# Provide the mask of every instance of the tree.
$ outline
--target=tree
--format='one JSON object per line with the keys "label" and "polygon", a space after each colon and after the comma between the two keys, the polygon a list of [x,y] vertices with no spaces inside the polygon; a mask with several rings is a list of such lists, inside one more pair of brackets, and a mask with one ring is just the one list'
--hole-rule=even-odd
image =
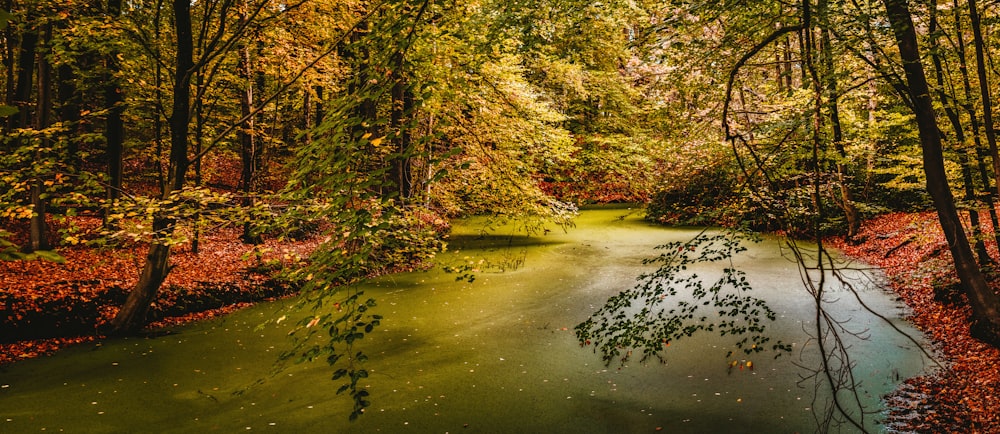
{"label": "tree", "polygon": [[[106,75],[102,77],[105,84],[103,91],[104,95],[104,104],[108,111],[105,120],[104,136],[106,141],[108,184],[106,197],[109,205],[113,207],[116,201],[121,197],[123,186],[123,166],[125,133],[124,129],[122,84],[116,74],[120,72],[120,67],[118,58],[119,50],[111,49],[104,58]],[[119,20],[122,12],[122,0],[109,0],[105,10],[109,21]]]}
{"label": "tree", "polygon": [[957,273],[973,310],[972,331],[975,336],[994,345],[1000,345],[1000,300],[990,287],[978,266],[959,218],[946,175],[940,135],[929,88],[921,61],[920,52],[908,2],[904,0],[882,0],[895,36],[907,82],[907,89],[918,127],[923,154],[923,162],[928,191],[932,198],[951,251]]}
{"label": "tree", "polygon": [[[935,75],[937,83],[936,93],[944,109],[945,114],[951,124],[955,135],[956,151],[961,168],[966,202],[974,205],[968,211],[974,242],[974,247],[981,267],[989,266],[993,262],[988,253],[982,233],[982,226],[979,215],[975,183],[973,176],[971,164],[964,146],[967,141],[961,117],[955,103],[956,98],[948,95],[946,91],[948,87],[945,75],[940,47],[938,42],[940,32],[937,27],[937,10],[933,7],[928,31],[931,37],[930,48]],[[998,227],[995,207],[991,195],[987,194],[986,203],[995,227]],[[989,180],[988,176],[983,176],[988,191]],[[956,37],[960,39],[962,35],[960,31],[956,31]],[[981,164],[983,159],[978,159]]]}
{"label": "tree", "polygon": [[[190,164],[188,154],[188,141],[191,83],[194,70],[191,9],[191,3],[186,0],[174,0],[173,8],[176,42],[176,58],[174,66],[173,107],[169,120],[170,134],[170,153],[167,180],[167,185],[160,199],[167,201],[175,194],[184,188],[188,168]],[[172,235],[176,222],[173,217],[162,213],[154,216],[152,226],[153,236],[139,280],[114,319],[110,324],[110,332],[118,334],[135,331],[145,324],[147,312],[169,270],[169,258],[170,248],[169,239]]]}
{"label": "tree", "polygon": [[[258,41],[244,41],[238,43],[238,75],[241,80],[240,99],[240,118],[245,120],[243,125],[239,132],[240,156],[242,170],[239,184],[243,196],[243,206],[252,207],[254,203],[253,196],[257,179],[257,173],[262,160],[263,147],[257,129],[256,117],[251,114],[255,104],[255,86],[260,92],[258,74],[252,64],[249,45]],[[244,222],[243,238],[246,243],[259,244],[261,239],[250,219]],[[238,7],[240,22],[248,26],[249,12],[248,0],[243,0]],[[254,39],[259,39],[258,31],[254,30]]]}
{"label": "tree", "polygon": [[[9,117],[8,130],[29,129],[33,127],[38,130],[45,128],[49,125],[31,124],[36,119],[40,122],[47,122],[46,113],[36,114],[37,107],[44,107],[45,103],[36,104],[30,95],[34,87],[35,68],[36,62],[40,65],[39,77],[44,76],[45,62],[37,62],[37,55],[41,29],[27,14],[20,40],[16,86],[13,93],[13,102],[18,108],[18,113]],[[42,199],[43,195],[43,180],[37,177],[28,181],[31,185],[28,188],[29,204],[31,210],[28,246],[23,247],[29,253],[38,250],[48,250],[47,232],[45,216],[45,203]],[[40,99],[47,95],[44,90],[48,83],[38,83]],[[41,150],[34,156],[41,164]],[[29,142],[22,142],[19,146],[29,146]],[[41,14],[37,10],[29,13]]]}

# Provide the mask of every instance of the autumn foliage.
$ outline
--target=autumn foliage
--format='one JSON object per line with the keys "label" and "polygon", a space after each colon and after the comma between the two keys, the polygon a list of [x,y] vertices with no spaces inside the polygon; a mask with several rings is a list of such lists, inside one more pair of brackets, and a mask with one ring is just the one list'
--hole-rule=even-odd
{"label": "autumn foliage", "polygon": [[[882,268],[891,282],[892,288],[912,310],[911,321],[931,339],[935,356],[946,367],[931,374],[908,379],[888,400],[890,410],[887,425],[897,432],[941,433],[945,432],[982,433],[1000,432],[1000,416],[996,411],[1000,403],[1000,350],[970,337],[970,309],[958,287],[947,245],[934,213],[892,213],[873,218],[865,224],[858,238],[864,242],[853,244],[838,240],[830,241],[847,254]],[[994,253],[995,243],[987,243]],[[1000,284],[995,280],[991,283],[995,286]]]}
{"label": "autumn foliage", "polygon": [[[80,246],[62,248],[59,252],[65,259],[64,264],[39,260],[0,262],[0,281],[4,289],[0,297],[0,365],[50,352],[66,344],[94,339],[101,327],[113,318],[128,292],[135,284],[146,248],[141,242],[106,248],[95,248]],[[265,240],[264,244],[255,246],[240,242],[241,228],[223,227],[202,235],[200,253],[192,253],[189,244],[176,249],[171,258],[172,268],[151,310],[150,328],[222,314],[251,303],[285,296],[295,292],[295,286],[281,279],[276,272],[284,268],[295,268],[320,242],[315,239],[292,241]],[[81,224],[93,223],[81,218]]]}

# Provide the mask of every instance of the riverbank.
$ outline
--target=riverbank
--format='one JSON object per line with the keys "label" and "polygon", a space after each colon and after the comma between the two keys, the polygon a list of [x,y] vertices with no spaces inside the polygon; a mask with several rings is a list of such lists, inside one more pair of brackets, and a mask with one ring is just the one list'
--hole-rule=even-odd
{"label": "riverbank", "polygon": [[[131,243],[107,248],[71,247],[58,250],[66,262],[58,263],[39,260],[0,262],[0,331],[0,367],[19,360],[47,355],[67,346],[98,339],[97,329],[112,319],[139,276],[147,246],[141,243]],[[203,235],[200,240],[200,253],[191,252],[190,243],[176,248],[171,253],[172,268],[150,312],[152,322],[149,329],[189,322],[223,315],[258,302],[288,296],[297,291],[274,274],[283,267],[293,267],[305,258],[320,242],[318,237],[295,240],[266,240],[260,245],[249,245],[240,241],[240,228],[219,228]]]}
{"label": "riverbank", "polygon": [[[895,293],[912,309],[911,321],[933,341],[935,354],[948,369],[934,374],[908,379],[900,389],[887,398],[890,410],[886,423],[893,432],[939,433],[943,432],[988,433],[1000,432],[1000,413],[995,412],[1000,404],[1000,350],[970,337],[968,320],[971,311],[958,289],[950,254],[935,213],[895,213],[879,216],[865,223],[855,245],[833,238],[828,242],[850,256],[884,269]],[[988,248],[995,252],[995,243],[989,243]],[[993,286],[1000,286],[994,279]]]}

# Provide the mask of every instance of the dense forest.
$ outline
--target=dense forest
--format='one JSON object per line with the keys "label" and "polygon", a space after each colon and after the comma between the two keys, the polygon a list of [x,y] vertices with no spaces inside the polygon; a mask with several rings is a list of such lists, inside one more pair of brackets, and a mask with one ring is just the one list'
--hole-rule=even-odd
{"label": "dense forest", "polygon": [[[204,290],[207,267],[245,275],[227,287],[266,298],[304,291],[316,303],[338,303],[350,308],[319,320],[334,342],[349,344],[377,326],[381,318],[367,310],[375,302],[342,287],[371,275],[430,265],[444,246],[450,219],[478,214],[520,223],[526,232],[542,231],[545,223],[569,228],[578,207],[604,202],[642,203],[650,220],[670,224],[740,227],[819,241],[833,239],[846,250],[887,238],[865,226],[895,213],[933,211],[954,289],[969,308],[963,332],[992,345],[1000,344],[1000,302],[991,279],[996,265],[1000,160],[992,102],[1000,91],[1000,75],[993,60],[1000,7],[975,0],[734,1],[426,0],[158,0],[48,1],[0,1],[0,93],[0,259],[5,260],[0,305],[3,343],[75,335],[129,335],[168,315],[175,297]],[[908,244],[932,244],[928,238],[912,237],[869,253],[884,259]],[[186,312],[235,302],[213,296],[180,309]],[[332,346],[303,349],[305,357],[339,358]],[[337,371],[355,384],[363,370]]]}

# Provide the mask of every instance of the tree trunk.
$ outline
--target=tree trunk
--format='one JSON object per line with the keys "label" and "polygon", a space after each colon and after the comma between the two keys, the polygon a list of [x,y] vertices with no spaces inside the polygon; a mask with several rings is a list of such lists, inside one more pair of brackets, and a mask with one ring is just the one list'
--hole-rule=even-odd
{"label": "tree trunk", "polygon": [[303,89],[303,103],[302,101],[303,110],[302,114],[303,118],[303,130],[304,132],[303,139],[308,146],[312,141],[312,132],[313,124],[311,103],[311,95],[310,91],[306,86]]}
{"label": "tree trunk", "polygon": [[[45,187],[42,179],[35,179],[30,189],[30,202],[32,206],[32,215],[29,226],[29,240],[23,251],[30,252],[51,249],[47,238],[48,232],[46,220],[46,212],[47,204],[44,198]],[[38,76],[36,106],[34,128],[39,131],[49,127],[51,120],[52,101],[51,94],[51,68],[44,51],[37,56]],[[44,28],[44,44],[48,45],[51,40],[52,33],[51,24],[46,24]],[[40,148],[35,155],[39,164],[46,158],[56,158],[52,156],[44,156]],[[47,137],[41,139],[43,148],[51,146],[51,139]]]}
{"label": "tree trunk", "polygon": [[38,34],[36,29],[28,28],[21,36],[21,41],[18,54],[17,81],[15,86],[11,103],[19,110],[18,114],[9,117],[9,126],[10,130],[26,127],[30,124],[33,112],[31,102],[31,92],[33,84],[33,78],[35,71],[36,53],[38,41]]}
{"label": "tree trunk", "polygon": [[[254,102],[254,76],[248,44],[245,40],[238,48],[238,74],[242,83],[240,95],[241,118],[247,119],[238,134],[240,144],[241,174],[239,189],[243,196],[242,201],[242,206],[249,208],[253,206],[254,181],[260,156],[255,119],[251,114]],[[245,219],[243,226],[242,240],[246,243],[259,245],[262,241],[259,234],[255,234],[255,229],[251,219]],[[245,0],[240,5],[240,21],[247,21],[247,5]]]}
{"label": "tree trunk", "polygon": [[[995,176],[1000,177],[1000,153],[998,153],[997,139],[992,116],[992,109],[991,96],[986,68],[984,41],[981,28],[981,22],[977,7],[976,0],[967,0],[976,57],[977,73],[979,79],[983,110],[983,121],[987,140],[992,157]],[[1000,181],[997,186],[1000,196]]]}
{"label": "tree trunk", "polygon": [[320,125],[323,121],[325,116],[324,97],[324,86],[318,85],[314,87],[315,91],[316,99],[314,106],[315,111],[314,122],[315,125]]}
{"label": "tree trunk", "polygon": [[408,154],[411,143],[411,137],[410,128],[407,124],[407,118],[412,110],[413,102],[412,92],[408,88],[407,80],[403,71],[404,64],[402,53],[397,53],[394,57],[393,86],[391,90],[392,108],[390,118],[390,130],[393,134],[392,143],[392,154],[389,159],[389,177],[390,185],[393,189],[392,193],[398,196],[401,203],[405,202],[411,194],[411,178]]}
{"label": "tree trunk", "polygon": [[[122,91],[115,74],[119,72],[120,68],[117,51],[112,50],[105,59],[106,73],[104,79],[104,105],[108,109],[105,119],[105,126],[104,135],[106,142],[108,185],[106,191],[106,196],[109,206],[114,206],[115,202],[121,197],[123,176],[124,132],[124,123],[122,117],[124,109]],[[116,21],[121,13],[121,0],[112,0],[108,2],[106,13]]]}
{"label": "tree trunk", "polygon": [[[146,324],[148,311],[169,271],[169,261],[170,247],[164,244],[152,243],[147,254],[144,266],[136,286],[130,293],[125,302],[111,324],[110,334],[126,334],[139,330]],[[174,223],[162,219],[157,219],[153,225],[154,231],[169,230]]]}
{"label": "tree trunk", "polygon": [[[2,63],[5,69],[5,92],[3,104],[9,106],[14,106],[15,81],[15,67],[14,62],[17,52],[16,48],[18,46],[16,33],[12,26],[7,25],[4,31],[4,49],[2,57]],[[4,0],[4,10],[10,12],[13,8],[13,0]]]}
{"label": "tree trunk", "polygon": [[[169,120],[171,144],[167,177],[167,182],[162,195],[162,200],[168,200],[173,193],[182,189],[189,164],[188,157],[188,140],[190,101],[190,86],[194,69],[193,56],[192,27],[190,8],[191,4],[190,0],[174,0],[173,6],[177,43],[172,112]],[[130,293],[124,305],[110,324],[110,333],[115,334],[131,333],[144,326],[150,306],[169,271],[169,258],[170,248],[165,239],[174,232],[175,221],[163,215],[154,216],[153,227],[154,233],[142,273],[135,287]]]}
{"label": "tree trunk", "polygon": [[929,89],[923,66],[920,62],[920,54],[907,0],[882,0],[898,46],[920,137],[927,188],[937,211],[940,223],[949,244],[957,274],[968,297],[973,313],[971,320],[973,336],[995,345],[1000,342],[1000,298],[992,291],[977,264],[959,218],[952,194],[948,186],[940,137]]}
{"label": "tree trunk", "polygon": [[[348,94],[355,95],[360,98],[355,111],[358,121],[353,128],[353,140],[358,140],[367,133],[373,138],[378,136],[376,129],[376,121],[378,107],[376,98],[368,90],[369,82],[378,71],[372,71],[369,60],[371,56],[368,47],[361,42],[370,30],[369,22],[365,20],[357,25],[350,37],[350,45],[345,54],[355,67],[355,78],[349,81],[347,88]],[[378,155],[379,151],[369,144],[371,155]]]}
{"label": "tree trunk", "polygon": [[818,8],[821,37],[821,54],[825,73],[824,78],[828,102],[829,116],[831,122],[833,137],[833,144],[841,160],[835,164],[840,196],[840,206],[844,214],[848,226],[846,238],[851,241],[860,231],[861,223],[860,214],[855,204],[848,184],[845,166],[843,162],[848,158],[844,143],[842,126],[839,109],[839,87],[833,58],[831,33],[826,0],[820,0]]}
{"label": "tree trunk", "polygon": [[937,19],[936,9],[931,9],[929,29],[931,49],[931,56],[937,83],[936,92],[946,115],[955,133],[955,146],[962,172],[965,200],[972,205],[968,211],[971,226],[973,231],[974,247],[980,266],[990,266],[993,262],[986,248],[978,210],[979,203],[977,199],[975,183],[967,151],[964,147],[966,142],[965,132],[954,99],[946,94],[945,89],[946,84],[943,65],[938,42]]}
{"label": "tree trunk", "polygon": [[[158,114],[154,118],[154,125],[153,138],[155,153],[155,164],[157,172],[157,182],[162,190],[166,189],[167,182],[164,178],[164,170],[162,165],[163,145],[164,141],[163,134],[163,117]],[[160,50],[156,50],[153,54],[154,70],[154,91],[156,104],[163,105],[163,99],[164,74],[163,67],[164,61]],[[157,0],[155,5],[153,22],[154,32],[154,40],[159,41],[162,33],[161,30],[162,19],[161,12],[164,8],[163,6],[164,0]]]}
{"label": "tree trunk", "polygon": [[59,119],[70,127],[66,134],[68,158],[72,167],[79,169],[81,166],[78,135],[80,131],[79,127],[81,104],[80,95],[75,83],[78,79],[71,66],[67,64],[61,64],[57,71],[57,101],[61,104],[59,110]]}
{"label": "tree trunk", "polygon": [[986,203],[994,230],[994,238],[1000,249],[1000,217],[998,217],[994,198],[998,190],[993,187],[986,162],[987,156],[981,140],[981,127],[978,116],[972,101],[974,93],[972,89],[970,75],[967,61],[964,37],[960,27],[961,17],[959,1],[955,0],[953,10],[955,15],[957,47],[958,49],[959,71],[962,78],[964,103],[963,107],[969,117],[972,130],[973,145],[975,149],[977,164]]}
{"label": "tree trunk", "polygon": [[[195,155],[201,155],[204,136],[205,119],[204,112],[203,96],[205,92],[204,74],[202,70],[198,70],[195,74],[195,93],[197,96],[194,102],[194,133]],[[197,221],[194,226],[191,242],[191,253],[196,254],[200,253],[201,230],[201,226]],[[194,185],[200,188],[203,184],[203,180],[202,159],[198,158],[193,162],[194,168]],[[196,221],[200,216],[195,216]]]}
{"label": "tree trunk", "polygon": [[44,187],[41,180],[35,180],[30,188],[30,201],[32,205],[32,215],[29,226],[29,243],[21,250],[27,253],[43,250],[49,250],[51,247],[48,242],[47,237],[47,225],[45,220],[46,212],[46,203],[42,196],[44,192]]}

